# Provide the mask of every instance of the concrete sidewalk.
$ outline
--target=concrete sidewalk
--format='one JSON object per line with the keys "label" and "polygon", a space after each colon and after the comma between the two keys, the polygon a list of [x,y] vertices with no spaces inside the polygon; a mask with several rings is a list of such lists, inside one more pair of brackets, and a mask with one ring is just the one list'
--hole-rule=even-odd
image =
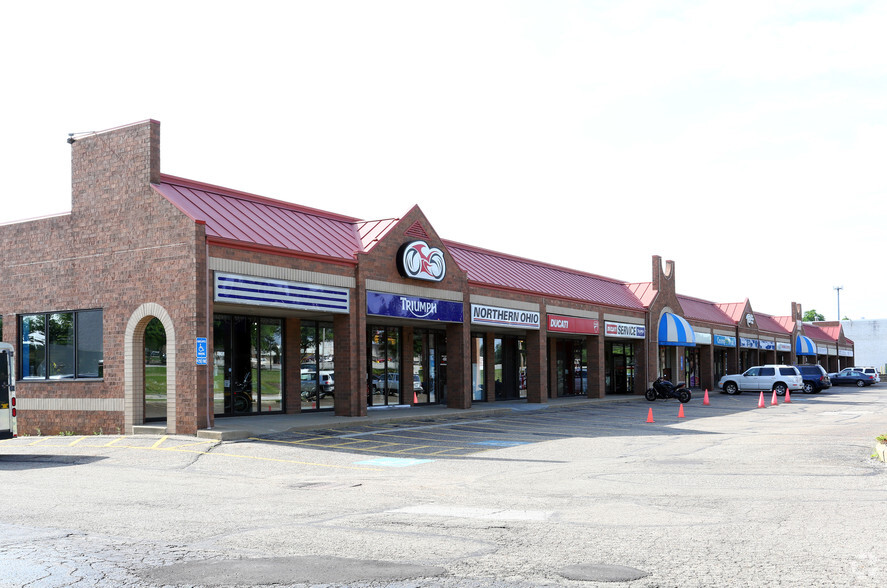
{"label": "concrete sidewalk", "polygon": [[[633,402],[645,399],[643,395],[615,395],[603,398],[569,397],[550,399],[545,403],[537,404],[529,403],[525,400],[502,401],[491,403],[478,403],[467,409],[453,409],[439,405],[370,407],[366,417],[347,417],[337,416],[331,411],[216,418],[214,427],[199,430],[196,437],[219,440],[236,440],[290,431],[299,431],[348,427],[358,425],[387,423],[405,420],[440,418],[475,418],[519,412],[568,409],[572,407],[612,402]],[[166,435],[166,422],[158,422],[134,427],[134,434]]]}

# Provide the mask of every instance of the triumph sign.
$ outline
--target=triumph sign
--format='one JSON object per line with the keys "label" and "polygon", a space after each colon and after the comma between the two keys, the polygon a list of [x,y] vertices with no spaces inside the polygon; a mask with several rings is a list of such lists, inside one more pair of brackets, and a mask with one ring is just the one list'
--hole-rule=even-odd
{"label": "triumph sign", "polygon": [[394,317],[447,322],[463,322],[463,304],[459,302],[367,291],[367,314]]}

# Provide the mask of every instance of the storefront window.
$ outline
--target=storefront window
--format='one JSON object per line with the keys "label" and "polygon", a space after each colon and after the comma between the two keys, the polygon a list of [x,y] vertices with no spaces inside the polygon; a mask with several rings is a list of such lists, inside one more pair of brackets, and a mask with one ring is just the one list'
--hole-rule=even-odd
{"label": "storefront window", "polygon": [[213,372],[215,413],[220,416],[279,412],[283,410],[283,364],[284,348],[282,319],[221,315],[215,315],[213,328],[214,344]]}
{"label": "storefront window", "polygon": [[334,404],[335,383],[334,378],[335,367],[334,356],[334,337],[333,326],[328,323],[320,323],[312,321],[302,321],[300,341],[301,355],[300,365],[301,397],[301,410],[328,409],[333,408]]}
{"label": "storefront window", "polygon": [[436,403],[440,401],[442,377],[442,359],[445,354],[445,336],[443,332],[420,329],[415,329],[413,335],[413,352],[412,391],[414,404],[421,404]]}
{"label": "storefront window", "polygon": [[606,343],[605,365],[606,393],[611,394],[634,393],[635,365],[634,347],[632,343]]}
{"label": "storefront window", "polygon": [[485,386],[485,341],[483,336],[473,335],[472,338],[472,401],[486,401]]}
{"label": "storefront window", "polygon": [[701,385],[699,377],[699,350],[696,348],[685,348],[684,359],[684,373],[682,378],[688,387],[698,387]]}
{"label": "storefront window", "polygon": [[19,345],[20,371],[22,379],[63,379],[103,377],[103,345],[102,310],[76,311],[23,315],[20,320],[20,336]]}
{"label": "storefront window", "polygon": [[377,327],[369,326],[368,331],[368,368],[367,372],[369,376],[367,405],[372,406],[379,406],[400,404],[402,388],[400,384],[401,373],[400,366],[400,329],[395,327]]}

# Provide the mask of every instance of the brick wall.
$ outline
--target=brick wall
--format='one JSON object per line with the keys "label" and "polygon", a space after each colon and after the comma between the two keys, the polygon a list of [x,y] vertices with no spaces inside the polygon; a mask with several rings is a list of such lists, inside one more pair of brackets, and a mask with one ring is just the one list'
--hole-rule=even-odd
{"label": "brick wall", "polygon": [[[21,405],[27,406],[29,399],[124,399],[124,336],[127,323],[134,311],[147,301],[161,305],[171,316],[176,330],[178,365],[173,366],[177,387],[177,432],[195,433],[199,415],[205,417],[205,378],[201,387],[194,360],[193,340],[199,330],[206,332],[205,313],[198,311],[205,292],[201,284],[204,252],[199,243],[203,231],[149,186],[159,178],[159,122],[148,121],[82,137],[72,144],[72,213],[53,218],[0,226],[0,244],[5,252],[1,268],[8,287],[0,297],[0,311],[4,318],[3,340],[16,344],[18,314],[101,308],[103,312],[104,379],[92,381],[21,381],[16,389]],[[109,434],[123,428],[124,412],[108,412],[31,410],[19,409],[20,434],[54,434],[63,431],[92,435],[98,428]]]}

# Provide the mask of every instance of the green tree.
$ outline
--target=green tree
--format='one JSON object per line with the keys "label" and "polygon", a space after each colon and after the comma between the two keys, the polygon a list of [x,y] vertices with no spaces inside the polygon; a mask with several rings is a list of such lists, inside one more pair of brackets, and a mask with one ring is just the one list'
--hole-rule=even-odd
{"label": "green tree", "polygon": [[820,321],[824,321],[825,319],[824,315],[820,314],[814,309],[810,309],[804,313],[802,319],[807,322]]}

